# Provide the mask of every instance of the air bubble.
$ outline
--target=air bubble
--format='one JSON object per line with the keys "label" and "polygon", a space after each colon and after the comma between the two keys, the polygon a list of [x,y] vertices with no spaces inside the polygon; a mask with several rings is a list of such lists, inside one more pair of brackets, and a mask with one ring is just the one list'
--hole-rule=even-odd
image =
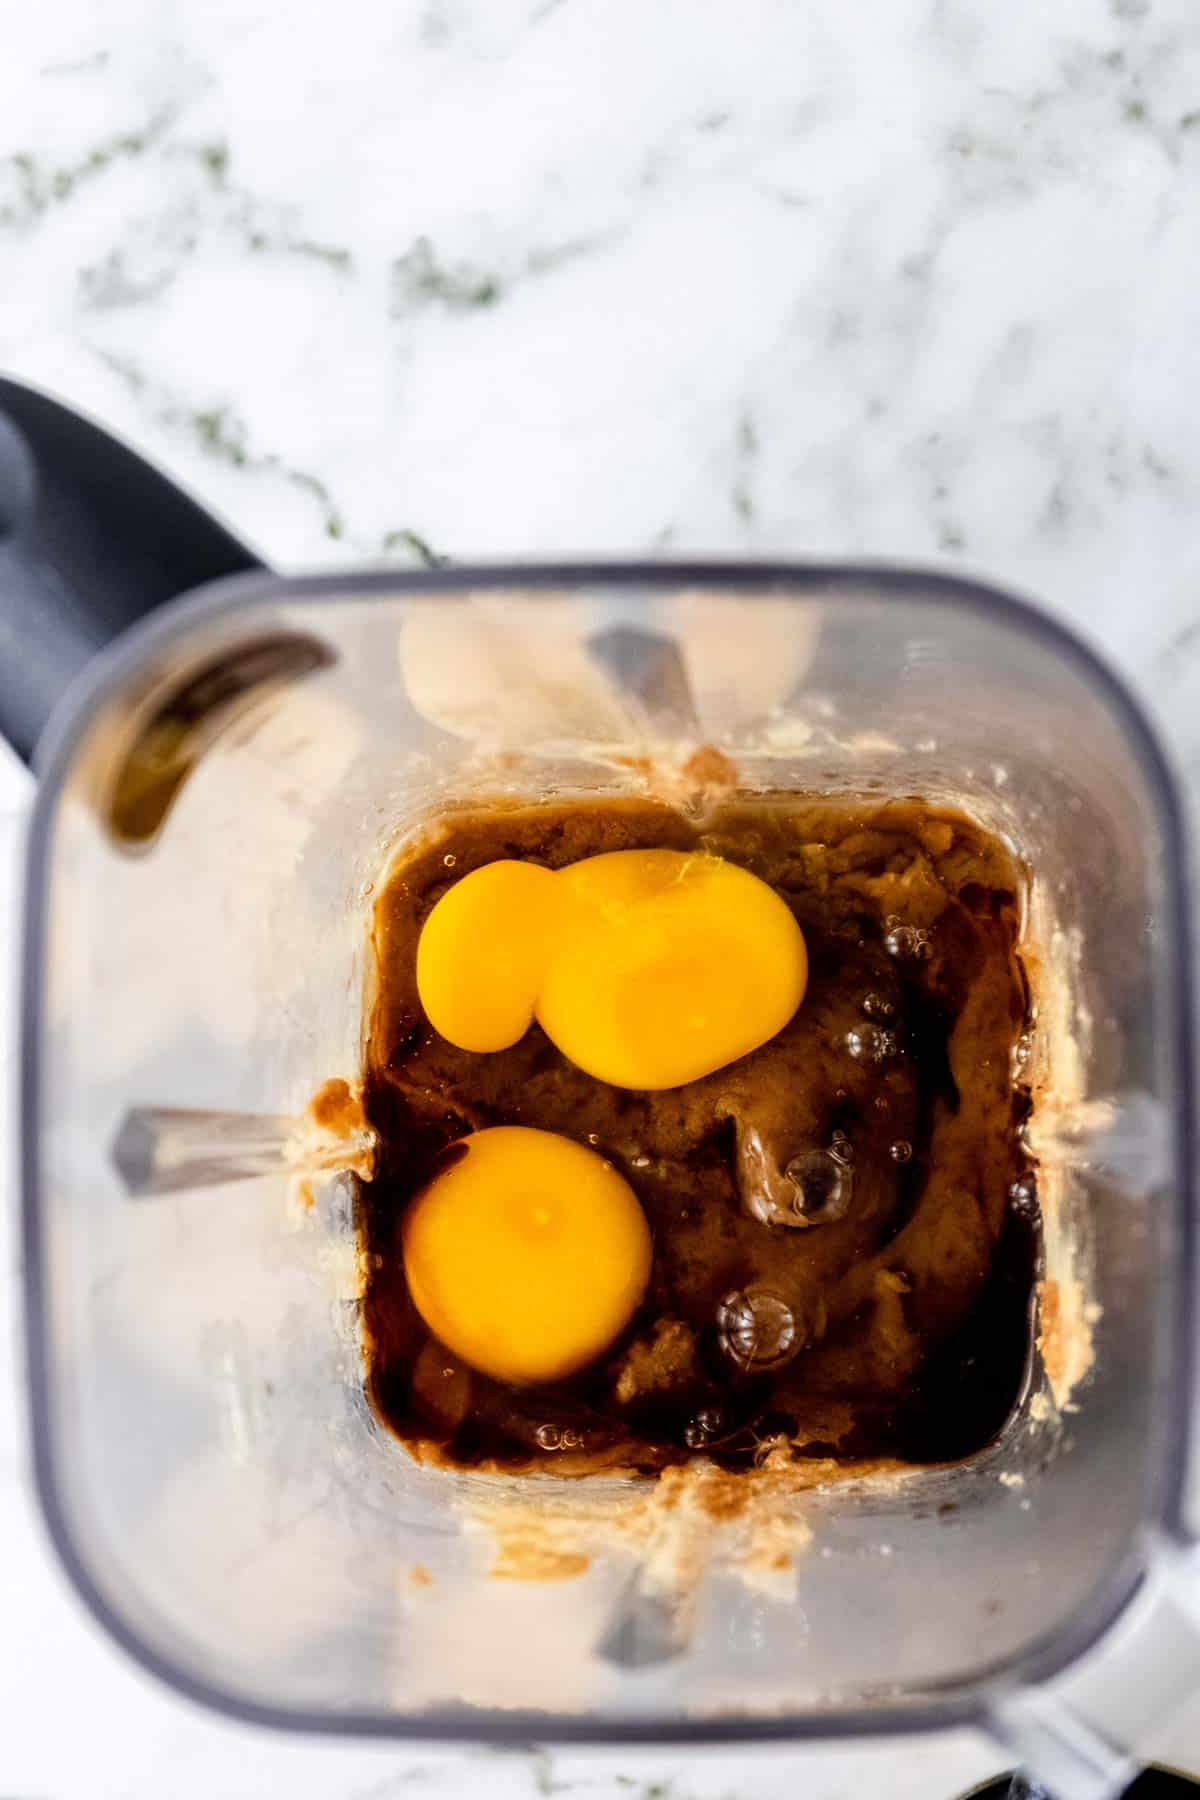
{"label": "air bubble", "polygon": [[718,1439],[725,1432],[725,1418],[718,1407],[705,1407],[698,1410],[684,1426],[683,1439],[686,1447],[693,1450],[703,1449]]}
{"label": "air bubble", "polygon": [[845,1043],[847,1051],[856,1060],[881,1064],[898,1053],[898,1041],[895,1032],[882,1030],[875,1026],[853,1027],[846,1035]]}
{"label": "air bubble", "polygon": [[1015,1079],[1027,1073],[1033,1058],[1033,1041],[1031,1033],[1023,1033],[1015,1041],[1012,1051],[1012,1066]]}
{"label": "air bubble", "polygon": [[861,1007],[863,1014],[870,1019],[877,1021],[888,1021],[894,1018],[896,1010],[895,1004],[884,996],[871,991],[862,998]]}
{"label": "air bubble", "polygon": [[891,916],[885,922],[887,929],[883,944],[887,953],[895,958],[921,961],[928,960],[933,953],[929,930],[903,924],[897,917]]}
{"label": "air bubble", "polygon": [[795,1192],[790,1219],[777,1222],[827,1223],[843,1218],[849,1210],[853,1176],[848,1160],[832,1150],[815,1149],[802,1153],[788,1163],[785,1173]]}
{"label": "air bubble", "polygon": [[443,865],[447,868],[452,868],[456,865],[457,859],[455,855],[451,853],[447,853],[443,858]]}
{"label": "air bubble", "polygon": [[799,1347],[795,1317],[784,1298],[775,1290],[765,1286],[756,1285],[729,1293],[719,1306],[717,1320],[722,1346],[731,1359],[744,1369],[759,1371],[777,1367],[788,1361]]}
{"label": "air bubble", "polygon": [[906,1164],[911,1161],[913,1154],[913,1146],[908,1140],[896,1140],[889,1146],[889,1154],[894,1163],[901,1165]]}
{"label": "air bubble", "polygon": [[546,1423],[536,1428],[534,1435],[537,1445],[543,1450],[549,1452],[576,1450],[583,1447],[584,1439],[581,1433],[571,1428],[553,1423]]}
{"label": "air bubble", "polygon": [[594,1133],[589,1133],[587,1136],[587,1141],[589,1145],[594,1146],[598,1145],[600,1140],[598,1134]]}
{"label": "air bubble", "polygon": [[643,1169],[650,1166],[650,1158],[645,1155],[639,1155],[632,1158],[632,1167],[639,1169]]}
{"label": "air bubble", "polygon": [[1013,1182],[1008,1190],[1008,1197],[1013,1212],[1022,1217],[1029,1217],[1036,1212],[1038,1199],[1036,1181],[1032,1175],[1026,1175]]}
{"label": "air bubble", "polygon": [[738,1134],[739,1181],[742,1203],[747,1213],[765,1225],[802,1228],[842,1218],[849,1211],[853,1176],[853,1147],[843,1132],[834,1132],[830,1146],[801,1150],[785,1163],[773,1146],[765,1145],[756,1127],[743,1125]]}

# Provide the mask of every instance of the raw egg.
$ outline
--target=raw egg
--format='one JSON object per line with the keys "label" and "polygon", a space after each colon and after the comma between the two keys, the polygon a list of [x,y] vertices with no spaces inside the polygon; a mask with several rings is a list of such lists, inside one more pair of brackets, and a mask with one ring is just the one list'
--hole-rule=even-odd
{"label": "raw egg", "polygon": [[711,1073],[767,1042],[787,1023],[804,996],[808,959],[802,932],[784,901],[760,878],[715,856],[669,850],[629,850],[590,857],[557,872],[514,861],[499,861],[464,876],[433,908],[418,945],[417,978],[421,1002],[435,1029],[462,1049],[496,1052],[518,1041],[534,1017],[570,1061],[605,1083],[640,1090],[669,1089]]}
{"label": "raw egg", "polygon": [[766,883],[737,866],[714,857],[659,849],[602,854],[566,868],[557,878],[570,899],[535,1007],[537,1020],[559,1049],[587,1073],[616,1086],[648,1090],[673,1088],[717,1070],[768,1041],[788,1022],[803,997],[808,974],[804,936],[787,906]]}
{"label": "raw egg", "polygon": [[427,1016],[443,1037],[460,1048],[472,1051],[497,1051],[518,1042],[532,1023],[536,998],[542,981],[551,921],[557,910],[559,891],[554,873],[538,865],[507,859],[483,866],[456,882],[435,905],[419,936],[416,969],[419,996]]}
{"label": "raw egg", "polygon": [[454,1146],[445,1166],[412,1201],[402,1225],[404,1267],[411,1297],[429,1329],[456,1355],[481,1372],[515,1384],[547,1382],[567,1376],[598,1357],[622,1331],[639,1303],[651,1270],[651,1241],[646,1219],[631,1187],[607,1160],[560,1134],[506,1125],[477,1132]]}

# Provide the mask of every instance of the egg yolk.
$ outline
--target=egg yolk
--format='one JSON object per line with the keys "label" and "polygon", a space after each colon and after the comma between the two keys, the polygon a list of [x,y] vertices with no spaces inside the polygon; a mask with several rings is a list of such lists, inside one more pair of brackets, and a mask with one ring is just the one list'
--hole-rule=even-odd
{"label": "egg yolk", "polygon": [[536,998],[541,986],[552,920],[557,911],[558,889],[554,874],[541,866],[509,860],[481,866],[458,882],[435,904],[418,940],[416,971],[421,1004],[435,1029],[459,1048],[482,1052],[499,1050],[518,1042],[532,1023]]}
{"label": "egg yolk", "polygon": [[808,976],[804,936],[784,901],[758,877],[719,858],[670,850],[629,850],[592,856],[557,872],[515,861],[494,862],[462,878],[434,907],[418,941],[417,978],[421,1002],[435,1030],[462,1049],[496,1051],[516,1043],[535,1017],[559,1050],[584,1071],[613,1085],[642,1090],[669,1089],[711,1073],[765,1043],[787,1023],[803,997]]}
{"label": "egg yolk", "polygon": [[807,961],[803,935],[786,905],[769,886],[750,873],[718,858],[663,850],[613,852],[583,860],[558,874],[569,899],[535,1007],[537,1020],[563,1054],[595,1078],[622,1087],[651,1090],[674,1088],[725,1066],[772,1038],[794,1014],[806,986]]}
{"label": "egg yolk", "polygon": [[412,1201],[402,1224],[403,1263],[412,1299],[428,1327],[451,1351],[479,1371],[518,1385],[563,1378],[599,1356],[624,1328],[642,1296],[651,1268],[651,1239],[645,1217],[631,1187],[604,1158],[556,1133],[508,1126],[483,1130],[459,1141],[445,1166]]}

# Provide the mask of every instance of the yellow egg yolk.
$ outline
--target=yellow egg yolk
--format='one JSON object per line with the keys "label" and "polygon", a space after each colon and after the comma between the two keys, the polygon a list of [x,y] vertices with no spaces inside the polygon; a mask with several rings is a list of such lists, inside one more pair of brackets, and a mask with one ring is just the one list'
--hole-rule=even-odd
{"label": "yellow egg yolk", "polygon": [[534,1017],[569,1060],[602,1081],[636,1090],[668,1089],[709,1074],[765,1043],[788,1022],[803,997],[808,976],[803,934],[782,898],[756,876],[716,857],[670,850],[630,850],[590,857],[557,872],[515,861],[494,862],[462,878],[434,907],[418,941],[417,978],[421,1002],[436,1031],[463,1049],[495,1052],[518,1041]]}
{"label": "yellow egg yolk", "polygon": [[500,1050],[518,1042],[530,1026],[542,980],[552,920],[557,914],[558,888],[553,872],[537,865],[507,860],[480,867],[455,884],[435,905],[418,940],[416,971],[421,1004],[435,1029],[461,1049],[484,1052]]}
{"label": "yellow egg yolk", "polygon": [[645,1217],[631,1187],[604,1158],[558,1134],[508,1126],[482,1130],[456,1144],[445,1166],[413,1200],[403,1219],[402,1238],[405,1273],[413,1300],[429,1329],[457,1356],[484,1373],[519,1385],[564,1378],[600,1355],[624,1328],[642,1296],[651,1268],[651,1239]]}

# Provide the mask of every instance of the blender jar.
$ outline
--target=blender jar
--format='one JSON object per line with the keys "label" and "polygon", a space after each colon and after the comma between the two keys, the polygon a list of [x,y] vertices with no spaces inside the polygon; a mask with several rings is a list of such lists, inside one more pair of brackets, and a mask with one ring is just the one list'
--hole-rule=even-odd
{"label": "blender jar", "polygon": [[[320,1731],[494,1739],[784,1737],[988,1722],[1064,1796],[1114,1792],[1138,1717],[1129,1680],[1084,1703],[1070,1671],[1089,1646],[1127,1636],[1150,1580],[1192,1605],[1196,1485],[1190,1447],[1193,1115],[1187,902],[1178,797],[1157,746],[1128,694],[1071,635],[1006,595],[965,581],[881,568],[668,565],[436,571],[287,580],[255,570],[253,555],[129,451],[55,403],[0,381],[0,631],[0,727],[25,754],[62,686],[72,683],[40,742],[27,883],[22,1062],[24,1264],[35,1467],[42,1509],[82,1597],[130,1652],[185,1692],[247,1719]],[[395,847],[439,810],[498,793],[520,798],[665,790],[688,806],[687,751],[719,747],[748,791],[914,794],[961,804],[1011,839],[1032,872],[1024,937],[1038,1011],[1020,1074],[1031,1081],[1044,1229],[1033,1362],[1022,1400],[1000,1439],[961,1464],[831,1485],[791,1503],[810,1535],[785,1590],[757,1591],[714,1548],[682,1609],[634,1553],[601,1546],[569,1581],[498,1580],[479,1495],[549,1518],[570,1510],[575,1485],[542,1477],[505,1488],[417,1466],[375,1421],[363,1398],[351,1179],[325,1175],[298,1207],[295,1178],[333,1160],[296,1125],[316,1085],[360,1069],[372,890]],[[1198,1661],[1184,1627],[1152,1659],[1151,1701],[1193,1681]],[[631,1487],[588,1479],[598,1508],[627,1506]]]}
{"label": "blender jar", "polygon": [[[339,1731],[541,1738],[801,1735],[1022,1717],[1016,1697],[1078,1656],[1120,1613],[1165,1545],[1185,1541],[1186,1301],[1190,1275],[1190,1082],[1180,828],[1170,779],[1126,694],[1072,638],[1012,600],[966,582],[881,570],[646,566],[218,582],[130,631],[85,674],[48,737],[32,831],[25,996],[25,1212],[37,1465],[44,1506],[77,1584],[121,1640],[186,1691],[252,1718]],[[355,1249],[345,1182],[299,1213],[264,1120],[295,1117],[321,1079],[359,1069],[371,893],[392,849],[436,810],[480,796],[634,792],[689,745],[719,745],[751,790],[911,793],[957,801],[1012,838],[1033,871],[1027,931],[1040,1008],[1032,1045],[1046,1227],[1039,1342],[1024,1400],[999,1441],[961,1465],[836,1485],[795,1500],[812,1532],[789,1600],[760,1595],[714,1559],[682,1632],[657,1645],[635,1559],[602,1551],[574,1581],[496,1581],[459,1477],[415,1466],[366,1409],[355,1337]],[[157,1107],[218,1115],[182,1126],[172,1191],[131,1200],[108,1153],[129,1117]],[[525,1499],[553,1508],[563,1485],[543,1478]]]}

